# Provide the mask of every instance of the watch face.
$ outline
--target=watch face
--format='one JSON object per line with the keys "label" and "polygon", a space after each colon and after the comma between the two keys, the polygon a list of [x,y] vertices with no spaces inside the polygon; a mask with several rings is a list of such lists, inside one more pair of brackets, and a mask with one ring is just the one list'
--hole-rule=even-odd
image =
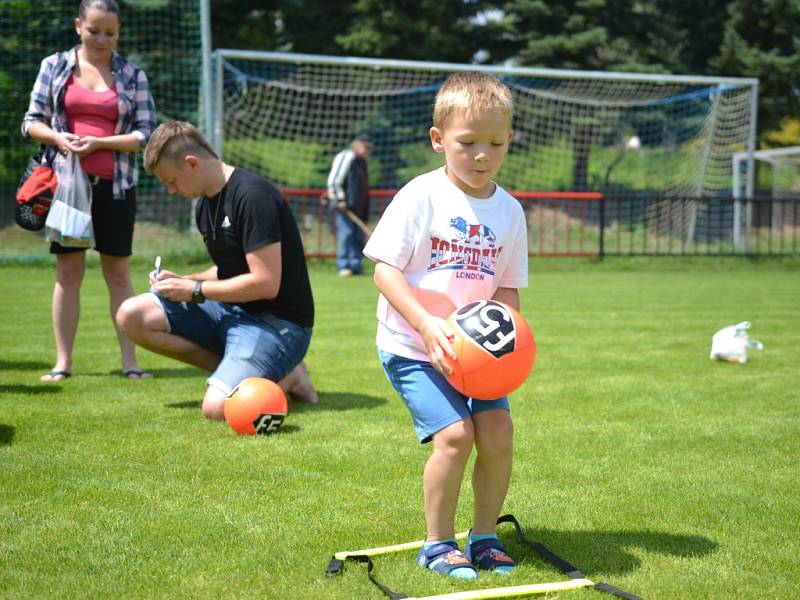
{"label": "watch face", "polygon": [[205,301],[205,297],[202,292],[202,281],[198,281],[195,285],[192,295],[192,301],[195,303],[202,303]]}

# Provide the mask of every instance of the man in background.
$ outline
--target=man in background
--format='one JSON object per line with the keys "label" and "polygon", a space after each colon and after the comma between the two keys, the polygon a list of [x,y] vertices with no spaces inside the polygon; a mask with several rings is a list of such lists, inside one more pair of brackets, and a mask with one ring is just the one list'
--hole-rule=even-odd
{"label": "man in background", "polygon": [[366,134],[359,134],[351,143],[349,147],[338,153],[334,158],[327,182],[328,192],[328,199],[335,211],[335,225],[337,240],[337,261],[338,275],[345,276],[363,274],[362,253],[365,240],[364,235],[368,230],[365,224],[369,216],[369,197],[367,159],[373,147],[370,137]]}

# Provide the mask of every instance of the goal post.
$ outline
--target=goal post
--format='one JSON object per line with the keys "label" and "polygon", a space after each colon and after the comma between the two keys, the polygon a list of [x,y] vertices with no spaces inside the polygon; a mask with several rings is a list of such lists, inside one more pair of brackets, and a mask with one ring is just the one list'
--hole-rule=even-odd
{"label": "goal post", "polygon": [[[687,245],[695,242],[697,226],[713,208],[704,198],[732,198],[733,155],[755,151],[757,79],[579,71],[343,57],[220,49],[213,53],[212,143],[228,161],[265,174],[282,188],[324,188],[330,160],[360,132],[369,132],[375,145],[370,160],[370,188],[381,190],[397,189],[415,176],[442,165],[442,157],[432,151],[428,135],[435,93],[449,74],[465,69],[490,73],[508,85],[514,97],[514,137],[497,181],[511,192],[598,192],[609,198],[604,217],[612,221],[619,218],[626,196],[678,197],[667,218],[663,210],[649,210],[647,230],[681,238]],[[597,224],[600,203],[588,204],[585,219]]]}
{"label": "goal post", "polygon": [[748,251],[754,220],[752,205],[744,203],[743,199],[750,198],[763,193],[773,201],[769,203],[769,225],[772,238],[780,238],[786,228],[793,230],[800,225],[800,217],[797,207],[800,196],[800,145],[780,148],[735,153],[733,157],[732,176],[732,184],[735,210],[734,217],[734,243]]}
{"label": "goal post", "polygon": [[223,152],[252,163],[260,141],[290,152],[276,162],[289,168],[270,167],[270,175],[294,184],[313,185],[321,179],[317,169],[313,180],[299,181],[297,158],[308,168],[307,160],[330,158],[360,130],[369,130],[376,144],[375,156],[383,168],[377,183],[384,188],[407,182],[421,168],[437,161],[429,149],[428,135],[433,97],[448,74],[460,70],[480,70],[497,76],[512,89],[515,101],[515,138],[499,178],[506,187],[519,190],[602,191],[606,166],[612,161],[621,138],[636,134],[643,144],[637,169],[617,167],[612,186],[695,194],[729,192],[732,153],[755,150],[755,127],[753,105],[757,79],[575,71],[360,58],[219,49],[213,53],[214,71],[213,144]]}

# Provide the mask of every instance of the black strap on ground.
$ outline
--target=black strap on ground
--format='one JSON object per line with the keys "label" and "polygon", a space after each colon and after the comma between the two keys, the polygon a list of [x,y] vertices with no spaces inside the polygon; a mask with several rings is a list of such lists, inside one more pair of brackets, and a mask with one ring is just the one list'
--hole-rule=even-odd
{"label": "black strap on ground", "polygon": [[[369,580],[377,587],[388,597],[392,600],[400,600],[408,598],[406,594],[395,592],[377,580],[372,573],[374,566],[370,556],[366,555],[348,555],[345,560],[352,560],[367,564],[367,572]],[[327,567],[325,573],[330,576],[341,575],[345,561],[333,557]]]}
{"label": "black strap on ground", "polygon": [[[582,579],[586,576],[577,568],[551,551],[542,544],[528,539],[523,533],[520,525],[516,518],[510,514],[498,517],[497,524],[506,523],[510,523],[514,525],[518,537],[520,541],[532,547],[539,555],[558,569],[564,574],[572,579]],[[619,589],[607,583],[600,582],[594,584],[593,588],[599,591],[605,592],[627,600],[643,600],[638,596],[634,595]]]}
{"label": "black strap on ground", "polygon": [[[554,566],[571,579],[585,579],[584,574],[574,566],[551,551],[542,544],[528,539],[523,533],[520,524],[513,515],[507,514],[498,518],[497,524],[510,523],[514,525],[518,537],[520,541],[532,547],[541,557]],[[367,571],[369,580],[392,600],[400,600],[408,598],[406,594],[395,592],[377,580],[372,573],[374,566],[370,556],[366,555],[353,554],[348,556],[343,560],[333,557],[326,568],[326,575],[333,576],[342,574],[345,560],[352,560],[367,564]],[[593,585],[593,589],[611,594],[626,600],[643,600],[640,597],[626,592],[606,583],[599,582]]]}

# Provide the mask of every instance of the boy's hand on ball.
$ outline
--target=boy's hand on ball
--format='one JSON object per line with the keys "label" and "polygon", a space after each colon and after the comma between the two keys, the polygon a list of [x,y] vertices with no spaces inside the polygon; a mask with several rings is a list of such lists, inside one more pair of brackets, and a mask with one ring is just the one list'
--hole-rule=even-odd
{"label": "boy's hand on ball", "polygon": [[455,333],[446,322],[445,320],[431,315],[429,315],[422,320],[419,327],[419,331],[429,355],[432,366],[439,372],[445,375],[450,375],[452,372],[448,359],[455,361],[457,358],[452,346],[455,337]]}

